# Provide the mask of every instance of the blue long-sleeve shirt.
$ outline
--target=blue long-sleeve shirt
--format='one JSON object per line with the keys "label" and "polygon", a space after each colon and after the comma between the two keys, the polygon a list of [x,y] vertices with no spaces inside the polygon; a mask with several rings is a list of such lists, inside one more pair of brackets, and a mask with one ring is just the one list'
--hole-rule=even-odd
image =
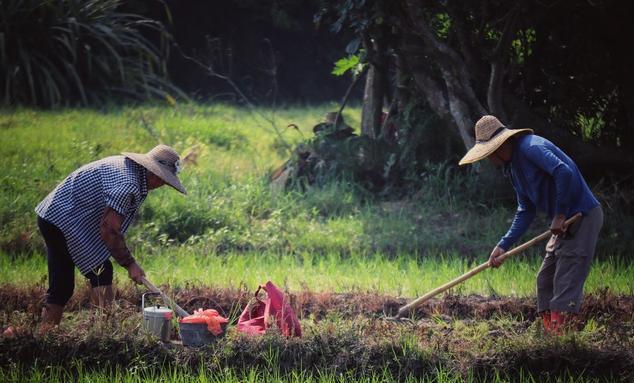
{"label": "blue long-sleeve shirt", "polygon": [[531,134],[517,137],[514,141],[511,161],[506,165],[511,177],[512,184],[516,192],[518,204],[517,210],[510,229],[497,245],[507,251],[526,231],[533,220],[537,210],[547,214],[551,218],[559,214],[563,214],[568,218],[579,212],[585,215],[600,203],[593,195],[575,163],[560,149],[547,139]]}

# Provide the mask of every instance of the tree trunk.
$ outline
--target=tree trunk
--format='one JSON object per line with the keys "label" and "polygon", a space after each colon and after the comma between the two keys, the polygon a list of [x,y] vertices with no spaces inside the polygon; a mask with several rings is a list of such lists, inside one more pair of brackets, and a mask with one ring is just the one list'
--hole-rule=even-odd
{"label": "tree trunk", "polygon": [[366,79],[363,101],[362,115],[361,120],[361,134],[372,138],[376,138],[380,122],[378,113],[382,105],[383,97],[377,94],[377,73],[376,69],[373,65],[369,70]]}
{"label": "tree trunk", "polygon": [[385,49],[382,43],[378,39],[372,42],[368,42],[365,49],[371,49],[370,58],[370,67],[366,79],[363,101],[363,105],[361,121],[361,134],[375,139],[379,136],[381,125],[381,117],[383,102],[386,92],[387,80],[385,71],[386,65]]}
{"label": "tree trunk", "polygon": [[432,107],[449,127],[456,127],[467,151],[474,145],[473,127],[476,120],[487,112],[478,99],[473,85],[475,76],[471,72],[462,55],[444,41],[440,40],[426,20],[422,8],[421,3],[413,0],[406,0],[409,20],[406,20],[420,39],[418,48],[435,62],[441,75],[437,81],[428,70],[419,70],[414,76],[420,90],[425,94],[428,101]]}
{"label": "tree trunk", "polygon": [[411,96],[408,89],[409,81],[411,74],[406,62],[402,57],[401,54],[396,54],[395,57],[396,83],[395,97],[396,101],[396,108],[399,112],[404,110],[406,105],[409,101]]}

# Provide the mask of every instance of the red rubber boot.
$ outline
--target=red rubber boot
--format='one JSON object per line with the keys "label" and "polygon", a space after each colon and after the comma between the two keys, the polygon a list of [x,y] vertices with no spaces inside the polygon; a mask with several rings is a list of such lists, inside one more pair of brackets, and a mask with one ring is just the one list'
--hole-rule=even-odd
{"label": "red rubber boot", "polygon": [[543,311],[541,313],[543,328],[544,328],[546,332],[550,332],[551,328],[551,312],[549,311]]}
{"label": "red rubber boot", "polygon": [[573,330],[578,330],[578,323],[577,314],[567,312],[553,311],[551,313],[551,333],[555,335],[561,335],[565,332]]}

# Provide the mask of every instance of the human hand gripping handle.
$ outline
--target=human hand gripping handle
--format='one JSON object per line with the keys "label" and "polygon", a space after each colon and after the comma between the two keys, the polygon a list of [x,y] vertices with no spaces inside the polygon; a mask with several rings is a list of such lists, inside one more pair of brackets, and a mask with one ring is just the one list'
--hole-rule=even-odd
{"label": "human hand gripping handle", "polygon": [[565,225],[565,215],[561,214],[557,214],[559,215],[554,216],[550,226],[550,230],[552,234],[557,236],[563,234],[565,231],[567,227]]}
{"label": "human hand gripping handle", "polygon": [[496,246],[492,251],[489,258],[489,263],[490,267],[497,268],[503,263],[503,259],[498,257],[505,253],[504,249],[498,246]]}
{"label": "human hand gripping handle", "polygon": [[135,262],[134,262],[127,266],[128,274],[129,278],[137,284],[141,284],[143,283],[143,279],[145,276],[144,270]]}
{"label": "human hand gripping handle", "polygon": [[554,217],[549,230],[534,238],[528,242],[507,252],[498,246],[493,249],[489,257],[488,266],[494,268],[498,268],[505,260],[507,258],[515,254],[536,243],[546,239],[552,235],[559,235],[564,233],[569,226],[573,224],[576,220],[581,218],[582,214],[578,213],[566,221],[564,216],[559,216]]}

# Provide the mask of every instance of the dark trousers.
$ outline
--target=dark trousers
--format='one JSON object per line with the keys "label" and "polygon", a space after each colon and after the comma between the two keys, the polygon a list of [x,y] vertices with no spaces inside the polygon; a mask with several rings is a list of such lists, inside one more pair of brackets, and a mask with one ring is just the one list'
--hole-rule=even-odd
{"label": "dark trousers", "polygon": [[552,310],[579,313],[583,299],[583,288],[593,260],[597,241],[603,222],[603,212],[601,206],[598,206],[572,225],[561,238],[553,236],[546,246],[546,254],[537,277],[537,288],[538,312]]}
{"label": "dark trousers", "polygon": [[[60,305],[65,305],[72,296],[74,289],[74,272],[75,266],[70,256],[65,238],[62,232],[56,226],[44,219],[38,216],[38,227],[46,243],[48,268],[49,286],[47,292],[46,303]],[[110,261],[106,260],[98,269],[100,274],[90,272],[84,276],[89,279],[92,287],[111,285],[113,277],[113,269]]]}

